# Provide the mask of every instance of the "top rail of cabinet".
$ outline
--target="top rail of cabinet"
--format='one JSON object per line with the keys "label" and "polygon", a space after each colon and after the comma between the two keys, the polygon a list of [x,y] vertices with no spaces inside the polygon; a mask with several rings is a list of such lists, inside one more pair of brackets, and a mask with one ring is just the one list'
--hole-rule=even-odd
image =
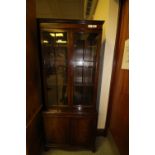
{"label": "top rail of cabinet", "polygon": [[48,29],[53,28],[68,28],[66,29],[74,28],[72,29],[76,28],[80,28],[78,29],[83,28],[89,30],[97,30],[102,29],[102,24],[103,26],[104,21],[92,20],[75,20],[65,19],[61,19],[45,18],[37,18],[38,25],[39,23],[42,29],[43,28],[48,28],[46,29],[50,28]]}
{"label": "top rail of cabinet", "polygon": [[68,19],[62,19],[48,18],[37,18],[37,21],[40,23],[66,23],[70,24],[68,23],[73,24],[94,24],[101,25],[106,21],[98,20],[82,20]]}

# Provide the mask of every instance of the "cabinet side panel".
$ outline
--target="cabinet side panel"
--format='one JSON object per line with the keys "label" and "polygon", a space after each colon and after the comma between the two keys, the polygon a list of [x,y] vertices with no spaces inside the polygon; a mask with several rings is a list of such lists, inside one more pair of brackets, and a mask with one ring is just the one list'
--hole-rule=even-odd
{"label": "cabinet side panel", "polygon": [[41,117],[40,112],[42,107],[41,98],[41,83],[40,76],[39,59],[38,52],[37,35],[37,31],[35,9],[35,0],[27,0],[26,3],[26,141],[27,155],[39,155],[40,153],[42,138],[42,129]]}
{"label": "cabinet side panel", "polygon": [[40,152],[43,144],[42,141],[42,133],[43,129],[42,128],[42,124],[41,113],[39,112],[35,118],[33,120],[31,124],[27,127],[26,132],[27,132],[26,134],[27,150],[28,155],[38,155],[42,152]]}

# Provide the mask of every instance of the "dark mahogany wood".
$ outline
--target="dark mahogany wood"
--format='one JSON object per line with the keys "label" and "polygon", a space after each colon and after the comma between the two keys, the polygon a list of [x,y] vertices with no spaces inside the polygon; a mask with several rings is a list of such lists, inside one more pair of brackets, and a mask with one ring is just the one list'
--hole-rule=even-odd
{"label": "dark mahogany wood", "polygon": [[48,148],[52,147],[63,148],[86,148],[94,150],[95,146],[96,129],[97,121],[97,113],[82,113],[80,114],[72,112],[64,112],[64,113],[52,111],[46,111],[48,112],[43,112],[44,124],[45,137],[46,141],[45,147]]}
{"label": "dark mahogany wood", "polygon": [[75,145],[84,146],[82,145],[87,146],[94,145],[94,136],[93,138],[92,134],[93,136],[96,129],[96,117],[92,117],[88,116],[90,117],[86,117],[72,118],[71,121],[71,144],[77,146]]}
{"label": "dark mahogany wood", "polygon": [[40,150],[42,146],[42,140],[43,134],[42,136],[43,131],[42,129],[41,110],[42,106],[41,99],[41,85],[40,70],[38,52],[38,46],[37,41],[38,43],[37,34],[36,17],[35,0],[27,0],[26,3],[26,150],[26,154],[29,155],[38,155],[40,154]]}
{"label": "dark mahogany wood", "polygon": [[[51,59],[52,65],[48,65],[52,68],[56,67],[55,63],[56,63],[55,57],[57,51],[54,51],[56,47],[53,37],[48,40],[52,42],[49,45],[53,50],[52,53],[50,49],[45,51],[43,47],[48,48],[46,45],[40,43],[41,51],[40,49],[42,65],[41,68],[43,76],[42,77],[44,92],[44,101],[45,109],[43,113],[44,124],[45,140],[45,149],[54,147],[70,149],[85,148],[95,151],[95,143],[97,124],[97,113],[96,109],[97,89],[98,78],[99,68],[99,56],[101,41],[102,29],[102,25],[105,21],[84,21],[74,20],[42,19],[38,19],[38,27],[40,31],[40,40],[43,39],[43,33],[47,34],[47,38],[50,32],[56,33],[57,32],[67,33],[67,44],[63,46],[67,47],[67,73],[66,71],[67,79],[67,104],[65,105],[59,105],[58,102],[59,102],[58,97],[54,99],[55,95],[50,102],[54,101],[55,105],[49,105],[47,95],[47,80],[48,76],[54,77],[56,75],[56,79],[58,79],[57,71],[55,74],[54,70],[48,75],[45,70],[45,60],[47,60],[45,54],[50,52],[55,56],[53,62]],[[85,78],[82,78],[82,83],[78,85],[74,80],[75,75],[80,76],[81,72],[75,73],[75,67],[80,68],[78,65],[73,66],[75,65],[72,63],[77,61],[74,56],[75,46],[74,42],[76,42],[75,36],[80,38],[79,35],[86,33],[91,39],[89,47],[95,46],[95,54],[90,62],[94,64],[85,70],[83,65],[82,68],[82,75],[86,74],[86,70],[91,68],[93,76],[92,81],[92,85],[87,84],[87,81],[83,82]],[[87,41],[82,41],[82,48],[78,46],[79,50],[83,50],[83,52],[86,52],[86,46],[88,49]],[[74,88],[75,84],[78,89],[77,93],[78,99],[75,100],[74,94],[75,92]],[[93,37],[97,35],[94,45],[93,43],[93,39],[90,33],[93,33]],[[90,97],[88,94],[90,87],[93,92]],[[89,28],[88,24],[89,25],[95,25],[95,28]],[[84,60],[84,53],[83,54],[82,60],[87,63],[88,60]],[[82,89],[83,92],[82,95],[78,91]],[[82,96],[80,101],[79,93]],[[56,86],[55,90],[56,92],[58,88]],[[55,84],[59,83],[55,80]],[[89,97],[93,98],[90,101]],[[78,36],[74,35],[78,33]],[[92,52],[91,50],[88,52]]]}
{"label": "dark mahogany wood", "polygon": [[123,55],[124,49],[125,40],[129,38],[129,1],[127,0],[121,0],[119,23],[118,28],[116,44],[115,51],[114,62],[113,67],[113,71],[111,85],[109,103],[108,114],[108,118],[106,124],[106,133],[108,129],[109,129],[119,149],[121,155],[128,155],[129,153],[129,70],[125,70],[121,69]]}
{"label": "dark mahogany wood", "polygon": [[58,23],[62,24],[66,23],[71,24],[94,24],[101,25],[105,22],[104,21],[98,20],[81,20],[67,19],[63,19],[49,18],[38,18],[37,20],[41,23]]}
{"label": "dark mahogany wood", "polygon": [[47,145],[49,143],[53,144],[54,143],[60,145],[65,144],[69,144],[69,137],[70,133],[69,131],[70,125],[69,118],[65,117],[65,118],[63,117],[59,117],[54,115],[54,114],[52,115],[45,115],[44,118],[44,127],[45,131],[46,141]]}
{"label": "dark mahogany wood", "polygon": [[[104,21],[88,20],[71,20],[59,19],[39,18],[37,20],[38,23],[42,23],[42,27],[41,25],[42,28],[46,28],[47,30],[52,28],[55,29],[59,29],[63,28],[68,29],[78,29],[90,31],[95,30],[101,30],[102,28],[103,23],[104,25]],[[98,27],[94,28],[90,29],[90,27],[88,30],[88,25],[95,25]]]}

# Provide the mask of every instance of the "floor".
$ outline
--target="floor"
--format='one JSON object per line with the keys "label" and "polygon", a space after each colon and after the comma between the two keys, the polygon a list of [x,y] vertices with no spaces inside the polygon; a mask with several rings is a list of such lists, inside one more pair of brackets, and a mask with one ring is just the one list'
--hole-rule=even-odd
{"label": "floor", "polygon": [[78,151],[74,151],[58,150],[54,149],[53,151],[53,149],[46,152],[43,152],[42,155],[121,155],[118,152],[118,150],[113,140],[111,135],[109,133],[107,137],[97,137],[96,142],[96,149],[97,149],[95,153],[93,153],[93,152],[89,150]]}

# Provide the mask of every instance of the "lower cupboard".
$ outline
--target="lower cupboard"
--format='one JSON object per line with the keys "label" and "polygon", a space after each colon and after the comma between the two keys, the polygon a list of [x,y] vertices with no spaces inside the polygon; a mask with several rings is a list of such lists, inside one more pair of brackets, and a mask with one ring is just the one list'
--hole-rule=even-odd
{"label": "lower cupboard", "polygon": [[55,112],[57,113],[49,112],[43,112],[44,125],[45,139],[45,148],[47,149],[56,147],[57,148],[78,149],[85,148],[90,149],[93,151],[95,151],[95,141],[96,133],[97,117],[97,113],[94,113],[94,115],[87,113],[78,114],[72,113],[61,113]]}

